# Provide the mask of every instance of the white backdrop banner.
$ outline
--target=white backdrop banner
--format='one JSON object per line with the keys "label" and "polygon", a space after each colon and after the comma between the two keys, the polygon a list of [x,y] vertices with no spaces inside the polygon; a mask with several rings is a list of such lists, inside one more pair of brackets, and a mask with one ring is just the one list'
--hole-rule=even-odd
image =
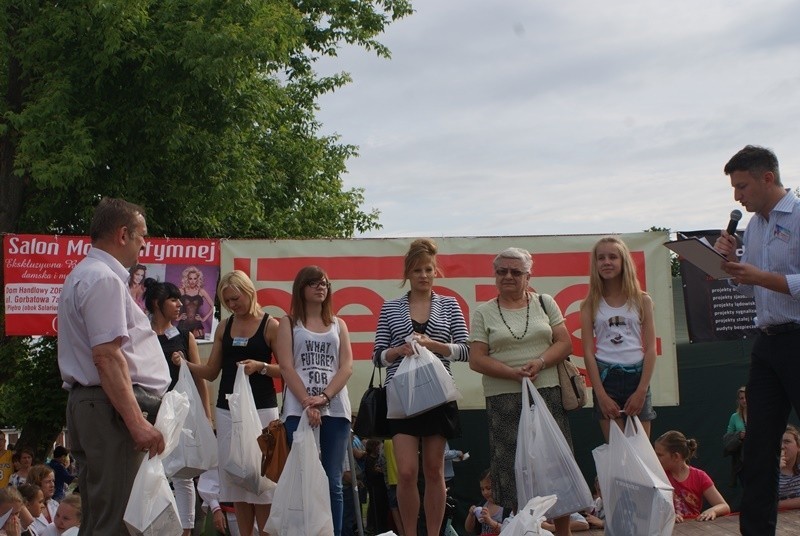
{"label": "white backdrop banner", "polygon": [[[222,240],[221,245],[221,274],[238,268],[248,274],[257,288],[259,302],[267,312],[279,318],[288,313],[293,279],[301,267],[313,264],[324,268],[331,280],[334,313],[346,321],[350,331],[356,364],[349,388],[354,410],[367,386],[372,368],[370,361],[378,316],[383,302],[407,291],[408,286],[401,287],[404,254],[413,238],[385,239],[272,240]],[[519,247],[531,251],[534,261],[531,287],[538,292],[552,295],[562,310],[573,342],[573,361],[583,370],[579,303],[587,295],[590,252],[599,235],[573,235],[567,236],[491,237],[452,237],[435,239],[439,248],[438,261],[444,274],[436,279],[434,290],[438,293],[456,297],[468,322],[472,311],[477,305],[496,297],[492,262],[496,254],[507,247]],[[633,253],[641,285],[654,300],[658,358],[652,386],[654,406],[678,405],[679,399],[669,252],[662,244],[669,238],[665,232],[648,232],[620,235]],[[471,371],[467,363],[456,363],[452,368],[458,386],[465,398],[458,405],[464,409],[481,409],[485,408],[480,375]]]}

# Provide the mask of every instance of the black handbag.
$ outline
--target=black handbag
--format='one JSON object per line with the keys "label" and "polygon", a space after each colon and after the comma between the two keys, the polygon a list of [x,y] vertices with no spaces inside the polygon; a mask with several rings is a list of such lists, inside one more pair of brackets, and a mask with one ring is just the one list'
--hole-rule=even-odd
{"label": "black handbag", "polygon": [[387,407],[386,388],[382,384],[381,374],[379,370],[379,380],[377,386],[374,383],[374,378],[377,367],[374,367],[369,386],[362,396],[357,416],[353,426],[353,430],[355,434],[362,438],[385,439],[390,438],[387,416]]}
{"label": "black handbag", "polygon": [[156,418],[163,398],[148,391],[140,385],[136,384],[131,387],[135,398],[145,419],[152,424],[155,424]]}

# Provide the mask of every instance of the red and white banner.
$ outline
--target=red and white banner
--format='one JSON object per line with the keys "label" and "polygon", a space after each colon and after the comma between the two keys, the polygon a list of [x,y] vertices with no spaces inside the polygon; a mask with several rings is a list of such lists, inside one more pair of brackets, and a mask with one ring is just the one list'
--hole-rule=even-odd
{"label": "red and white banner", "polygon": [[[390,239],[318,240],[222,240],[222,273],[238,268],[247,273],[255,283],[259,302],[267,312],[279,318],[289,312],[292,281],[301,267],[312,264],[321,266],[331,278],[334,313],[344,319],[349,327],[356,364],[353,378],[350,383],[351,398],[356,408],[371,373],[370,359],[378,316],[383,302],[406,292],[407,287],[401,287],[404,254],[413,238]],[[471,312],[477,305],[495,297],[497,293],[492,262],[497,253],[508,246],[520,247],[531,251],[534,261],[531,286],[539,292],[552,295],[562,310],[572,339],[576,365],[583,368],[579,304],[588,292],[590,252],[599,235],[572,236],[436,238],[439,248],[438,261],[444,271],[435,284],[435,292],[456,297],[468,322]],[[641,284],[654,300],[658,358],[653,383],[653,400],[656,405],[678,405],[677,365],[675,345],[669,251],[662,245],[668,238],[666,233],[649,232],[621,235],[633,253]],[[464,399],[458,404],[466,409],[483,408],[484,400],[479,375],[471,371],[467,364],[454,364],[452,370]]]}
{"label": "red and white banner", "polygon": [[[75,265],[85,257],[91,247],[91,240],[86,236],[30,235],[4,235],[4,295],[7,335],[55,335],[57,331],[56,321],[58,300],[64,280]],[[188,316],[194,321],[199,338],[210,338],[215,289],[219,274],[220,252],[219,240],[213,239],[186,239],[148,238],[137,267],[132,267],[129,285],[134,296],[141,303],[141,282],[145,276],[175,283],[189,302],[196,301],[195,309],[190,302]]]}

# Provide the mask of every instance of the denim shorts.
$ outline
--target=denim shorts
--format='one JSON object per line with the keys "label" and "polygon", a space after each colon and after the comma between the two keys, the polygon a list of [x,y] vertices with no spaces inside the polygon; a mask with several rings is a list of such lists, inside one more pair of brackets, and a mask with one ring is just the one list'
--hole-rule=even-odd
{"label": "denim shorts", "polygon": [[[597,360],[598,369],[602,377],[606,373],[602,383],[606,392],[622,409],[629,398],[638,387],[641,377],[641,366],[632,368],[639,368],[638,373],[631,370],[624,370],[607,363]],[[653,421],[657,416],[652,405],[652,397],[649,385],[644,403],[639,416],[640,421]],[[593,390],[594,415],[599,420],[605,419],[600,410],[597,398]]]}

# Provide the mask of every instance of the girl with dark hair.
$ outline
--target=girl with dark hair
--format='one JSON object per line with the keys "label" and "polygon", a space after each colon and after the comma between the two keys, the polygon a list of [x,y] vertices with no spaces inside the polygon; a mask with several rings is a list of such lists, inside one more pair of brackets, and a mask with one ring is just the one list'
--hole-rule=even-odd
{"label": "girl with dark hair", "polygon": [[[654,450],[674,489],[673,498],[676,516],[676,522],[682,522],[690,518],[694,518],[698,521],[708,521],[730,513],[730,507],[717,489],[709,475],[703,471],[690,465],[688,461],[695,456],[698,445],[697,441],[692,438],[687,439],[683,433],[674,430],[667,432],[658,438],[654,445]],[[704,500],[711,506],[707,510],[702,509]]]}
{"label": "girl with dark hair", "polygon": [[[147,310],[151,316],[151,326],[156,333],[169,368],[171,380],[169,390],[173,389],[178,379],[181,359],[186,359],[189,363],[200,364],[198,346],[192,333],[175,327],[173,323],[180,316],[181,300],[180,290],[171,282],[160,282],[148,277],[144,282],[144,299]],[[189,536],[194,528],[195,504],[195,488],[193,478],[171,478],[175,492],[176,502],[184,536]],[[206,416],[211,420],[208,392],[205,380],[193,374],[194,381],[201,398]]]}
{"label": "girl with dark hair", "polygon": [[319,439],[322,464],[328,477],[334,534],[339,536],[342,531],[343,500],[342,485],[343,462],[350,435],[351,408],[346,384],[352,373],[352,354],[349,335],[345,322],[333,315],[331,303],[331,285],[324,271],[316,266],[306,266],[299,271],[293,283],[290,315],[283,318],[280,322],[276,354],[285,383],[283,414],[287,436],[290,441],[299,424],[301,413],[307,409],[310,426],[320,428]]}

